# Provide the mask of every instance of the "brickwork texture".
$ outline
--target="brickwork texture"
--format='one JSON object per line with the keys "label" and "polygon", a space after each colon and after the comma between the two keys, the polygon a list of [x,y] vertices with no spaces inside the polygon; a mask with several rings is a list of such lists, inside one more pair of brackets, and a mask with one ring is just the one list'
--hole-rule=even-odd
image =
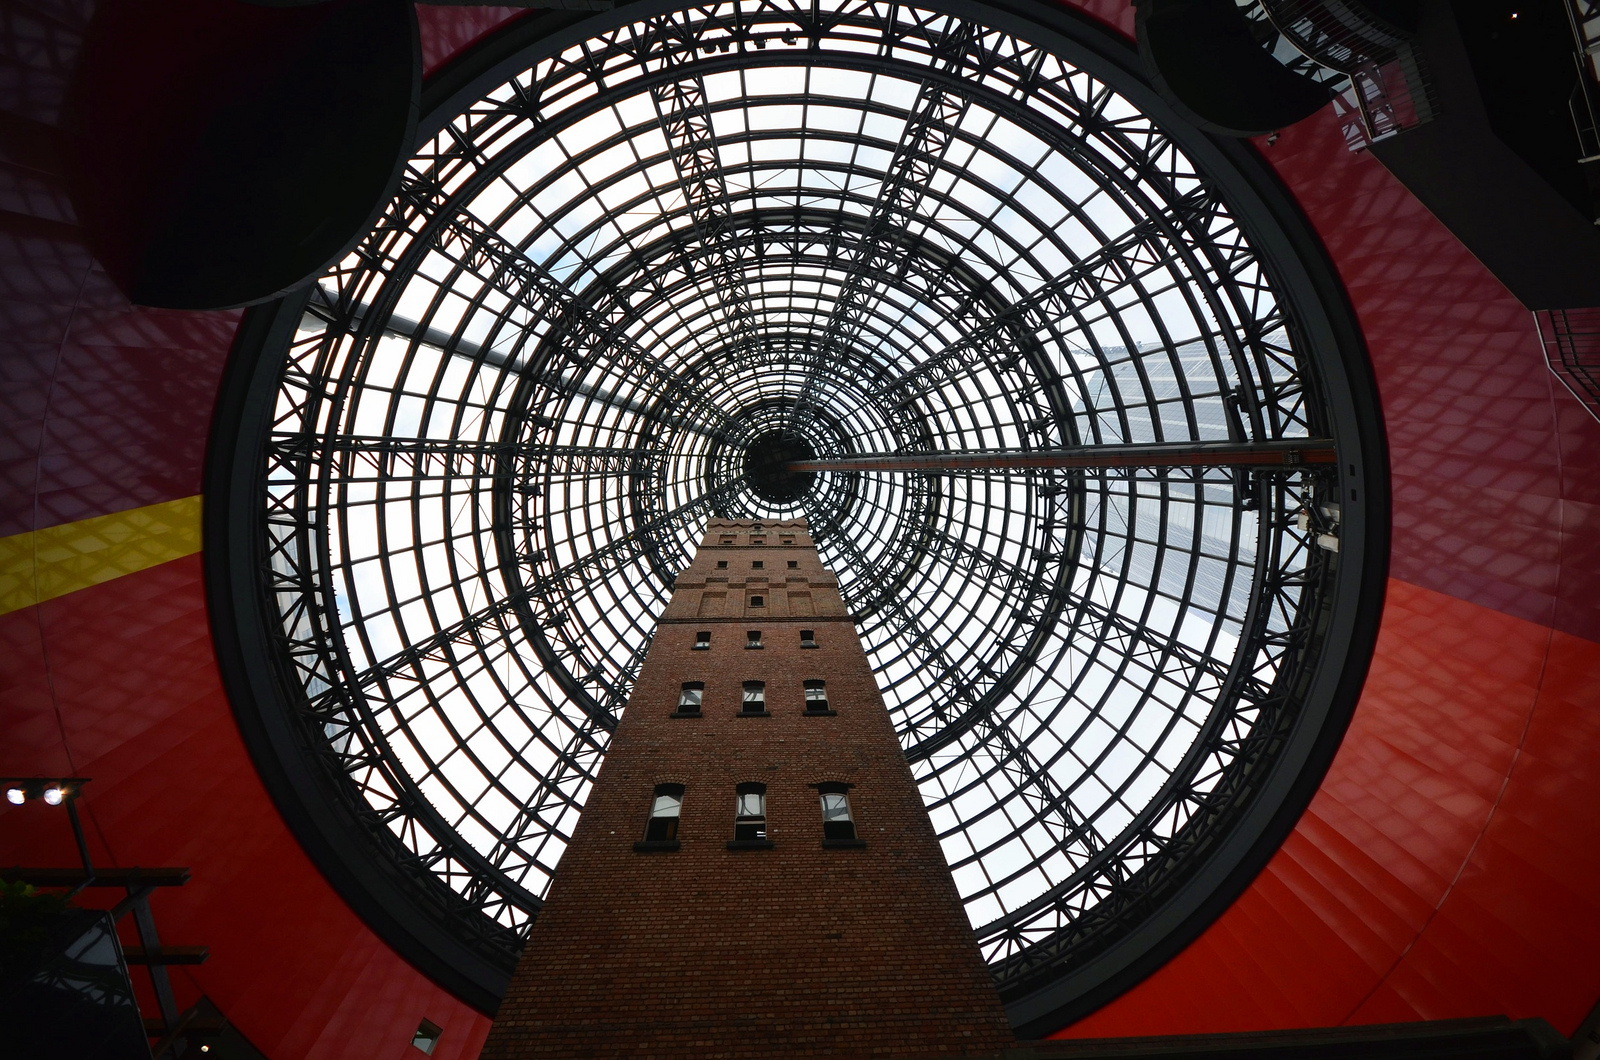
{"label": "brickwork texture", "polygon": [[[692,565],[682,573],[482,1055],[488,1060],[546,1057],[994,1056],[1013,1039],[834,576],[823,568],[803,522],[713,522]],[[767,844],[734,847],[737,788],[764,784]],[[825,845],[819,785],[846,785],[858,843]],[[676,843],[643,844],[657,785],[683,786]],[[765,683],[766,713],[744,714],[741,689],[751,680]],[[677,711],[681,688],[690,681],[705,684],[698,717]],[[824,680],[830,713],[806,712],[804,682]],[[802,647],[801,630],[812,630],[816,647]],[[762,648],[747,648],[750,632],[760,632]],[[694,647],[709,632],[709,648]]]}

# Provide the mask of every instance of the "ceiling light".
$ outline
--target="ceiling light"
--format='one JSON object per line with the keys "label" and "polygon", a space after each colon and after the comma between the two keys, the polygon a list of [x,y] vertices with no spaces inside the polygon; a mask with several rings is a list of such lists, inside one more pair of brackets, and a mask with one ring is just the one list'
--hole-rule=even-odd
{"label": "ceiling light", "polygon": [[6,790],[6,798],[8,802],[14,805],[19,805],[23,804],[26,798],[26,794],[22,788],[18,787],[8,787]]}
{"label": "ceiling light", "polygon": [[43,798],[46,803],[53,806],[58,806],[63,802],[64,796],[63,789],[57,785],[52,785],[45,788],[43,792]]}

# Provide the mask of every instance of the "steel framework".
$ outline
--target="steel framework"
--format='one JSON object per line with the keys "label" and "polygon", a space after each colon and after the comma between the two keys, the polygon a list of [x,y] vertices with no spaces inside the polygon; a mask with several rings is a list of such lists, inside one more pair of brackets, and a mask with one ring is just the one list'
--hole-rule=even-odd
{"label": "steel framework", "polygon": [[[1150,115],[1161,106],[1087,22],[1069,33],[999,11],[826,0],[743,0],[714,7],[633,9],[524,27],[524,46],[441,107],[372,234],[309,291],[257,314],[255,358],[241,372],[235,471],[258,484],[215,518],[242,629],[236,699],[253,703],[273,756],[298,756],[277,790],[350,840],[349,877],[461,947],[484,971],[457,989],[489,1005],[555,868],[665,603],[707,516],[807,519],[850,604],[986,955],[1024,1025],[1035,998],[1051,1019],[1091,1000],[1159,947],[1142,939],[1232,842],[1262,850],[1342,731],[1348,674],[1364,667],[1363,599],[1370,606],[1383,465],[1359,412],[1374,407],[1345,310],[1244,156]],[[745,474],[746,454],[776,437],[802,441],[813,477],[792,492],[760,493]],[[412,959],[443,965],[439,946],[411,939]]]}

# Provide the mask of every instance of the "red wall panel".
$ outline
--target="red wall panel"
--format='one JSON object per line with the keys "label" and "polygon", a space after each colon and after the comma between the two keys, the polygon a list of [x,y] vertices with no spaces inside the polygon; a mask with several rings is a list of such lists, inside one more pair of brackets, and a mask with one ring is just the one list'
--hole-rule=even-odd
{"label": "red wall panel", "polygon": [[[189,865],[193,882],[153,899],[159,928],[168,942],[210,946],[207,964],[173,971],[180,1005],[206,993],[268,1055],[283,1057],[403,1057],[422,1017],[446,1028],[435,1057],[475,1057],[489,1023],[405,964],[360,922],[305,858],[261,787],[222,692],[211,647],[198,557],[189,557],[0,617],[0,773],[90,776],[80,807],[98,865]],[[239,315],[159,312],[130,306],[78,244],[0,232],[0,537],[196,494],[217,383]],[[44,122],[56,122],[81,28],[94,4],[29,0],[0,9],[0,109]],[[31,804],[0,807],[0,864],[72,864],[76,856],[64,812]],[[57,220],[72,220],[57,178],[30,170],[0,152],[0,208]],[[473,39],[506,13],[425,11],[424,32],[436,62],[454,46],[437,38],[454,30],[458,43]]]}
{"label": "red wall panel", "polygon": [[1600,646],[1430,590],[1392,580],[1374,665],[1353,725],[1321,789],[1293,834],[1254,884],[1203,936],[1150,979],[1065,1032],[1072,1037],[1203,1032],[1498,1014],[1545,1017],[1569,1033],[1600,994],[1600,898],[1588,884],[1600,867],[1600,828],[1591,809],[1600,718],[1587,684],[1600,676]]}
{"label": "red wall panel", "polygon": [[498,6],[483,6],[460,9],[419,4],[417,8],[425,74],[431,74],[451,58],[513,18],[527,13],[526,8]]}
{"label": "red wall panel", "polygon": [[1592,889],[1600,830],[1591,811],[1600,713],[1591,683],[1600,664],[1600,567],[1595,530],[1600,489],[1600,428],[1548,374],[1530,315],[1467,250],[1368,154],[1347,152],[1327,111],[1258,146],[1298,197],[1342,275],[1367,339],[1380,389],[1391,453],[1394,517],[1390,591],[1371,675],[1350,731],[1318,795],[1279,855],[1218,923],[1157,975],[1064,1033],[1072,1037],[1222,1030],[1496,1014],[1545,1017],[1570,1032],[1600,994],[1600,900]]}
{"label": "red wall panel", "polygon": [[[278,817],[243,747],[212,659],[199,557],[188,557],[54,600],[37,608],[0,616],[0,635],[25,649],[31,629],[42,630],[48,661],[46,692],[9,706],[4,721],[9,738],[0,749],[0,773],[73,772],[93,778],[81,801],[93,855],[101,865],[188,865],[194,872],[190,885],[158,893],[153,905],[164,940],[210,946],[208,963],[175,975],[180,1005],[206,993],[267,1055],[285,1057],[401,1057],[420,1019],[429,1018],[447,1031],[435,1056],[474,1056],[489,1022],[426,980],[373,936],[318,874]],[[75,857],[64,813],[36,804],[0,810],[0,864],[72,863]],[[40,681],[36,653],[8,655],[3,671],[6,687]]]}

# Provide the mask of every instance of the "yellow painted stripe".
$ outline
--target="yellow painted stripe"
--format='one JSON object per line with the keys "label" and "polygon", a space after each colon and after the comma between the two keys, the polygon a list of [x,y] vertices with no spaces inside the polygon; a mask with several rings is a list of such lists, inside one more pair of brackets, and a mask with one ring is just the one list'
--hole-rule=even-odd
{"label": "yellow painted stripe", "polygon": [[201,496],[193,496],[39,530],[0,538],[0,614],[11,612],[201,551]]}

